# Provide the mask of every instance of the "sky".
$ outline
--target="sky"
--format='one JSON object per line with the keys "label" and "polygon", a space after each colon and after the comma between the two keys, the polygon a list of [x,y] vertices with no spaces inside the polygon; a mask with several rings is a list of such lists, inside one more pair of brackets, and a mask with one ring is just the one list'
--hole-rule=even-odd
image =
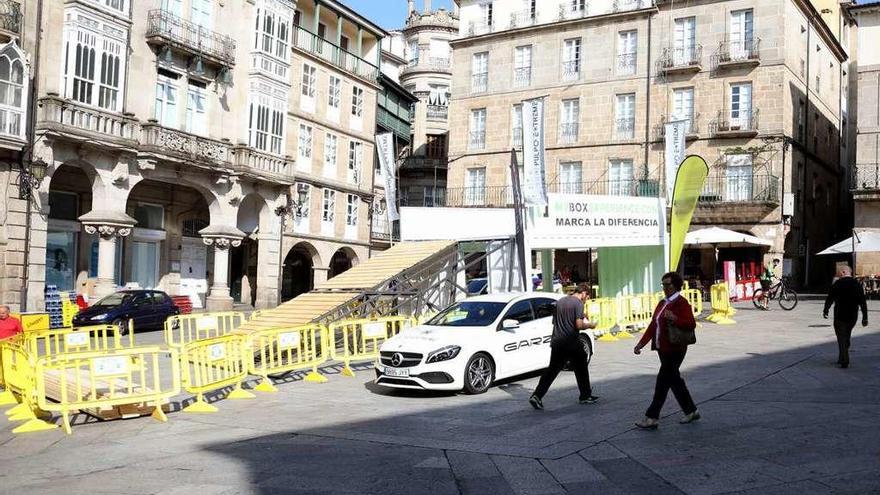
{"label": "sky", "polygon": [[[402,28],[406,18],[407,12],[407,0],[342,0],[343,3],[386,30]],[[452,9],[452,0],[431,0],[432,11],[441,8]],[[423,10],[423,0],[416,0],[416,10]]]}

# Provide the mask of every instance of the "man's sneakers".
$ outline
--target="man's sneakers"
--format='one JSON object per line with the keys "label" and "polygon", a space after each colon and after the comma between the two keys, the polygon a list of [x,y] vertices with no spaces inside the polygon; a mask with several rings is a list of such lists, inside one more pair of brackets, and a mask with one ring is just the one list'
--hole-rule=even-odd
{"label": "man's sneakers", "polygon": [[635,423],[635,427],[636,426],[641,429],[657,429],[659,424],[659,420],[651,418],[646,416],[643,420]]}
{"label": "man's sneakers", "polygon": [[531,395],[529,399],[529,402],[532,407],[537,410],[543,410],[544,408],[541,398],[535,395]]}
{"label": "man's sneakers", "polygon": [[686,415],[680,420],[680,424],[688,424],[696,421],[702,418],[701,417],[699,411],[695,410],[691,413]]}
{"label": "man's sneakers", "polygon": [[586,398],[579,399],[579,404],[593,404],[597,402],[598,402],[599,398],[600,397],[592,395]]}

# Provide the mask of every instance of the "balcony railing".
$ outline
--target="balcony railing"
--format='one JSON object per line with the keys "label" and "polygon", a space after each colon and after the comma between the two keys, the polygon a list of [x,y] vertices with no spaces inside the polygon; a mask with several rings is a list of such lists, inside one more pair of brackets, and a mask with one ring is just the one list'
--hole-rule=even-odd
{"label": "balcony railing", "polygon": [[573,123],[570,122],[566,123],[561,123],[559,127],[559,135],[558,142],[564,144],[571,144],[576,142],[578,138],[579,127],[578,123]]}
{"label": "balcony railing", "polygon": [[514,69],[514,87],[526,87],[530,85],[531,81],[531,67],[522,67]]}
{"label": "balcony railing", "polygon": [[607,195],[642,197],[659,197],[660,183],[658,179],[633,179],[610,179],[592,180],[577,182],[567,182],[557,181],[548,184],[548,193]]}
{"label": "balcony railing", "polygon": [[760,38],[752,38],[754,39],[732,40],[726,40],[721,42],[715,56],[716,65],[723,66],[731,66],[747,64],[757,64],[760,60],[760,54],[759,50]]}
{"label": "balcony railing", "polygon": [[876,163],[872,164],[856,164],[853,173],[853,190],[880,190],[880,163]]}
{"label": "balcony railing", "polygon": [[442,105],[427,105],[427,117],[429,120],[442,121],[446,121],[448,118],[448,106]]}
{"label": "balcony railing", "polygon": [[759,110],[750,110],[752,111],[741,110],[734,115],[728,111],[719,111],[717,118],[709,123],[709,132],[712,137],[729,137],[752,136],[758,134],[758,122]]}
{"label": "balcony railing", "polygon": [[635,121],[634,117],[628,117],[626,118],[619,118],[615,120],[615,139],[634,139]]}
{"label": "balcony railing", "polygon": [[621,75],[628,75],[635,74],[636,70],[636,61],[637,53],[625,53],[617,55],[617,73]]}
{"label": "balcony railing", "polygon": [[755,175],[729,175],[713,174],[706,178],[702,192],[698,199],[698,203],[770,203],[779,204],[780,181],[778,177],[769,174]]}
{"label": "balcony railing", "polygon": [[236,43],[233,38],[223,35],[181,18],[168,11],[159,9],[150,11],[148,19],[146,38],[167,42],[187,51],[201,55],[213,60],[222,65],[231,66],[235,64]]}
{"label": "balcony railing", "polygon": [[451,62],[449,58],[427,57],[419,57],[409,62],[401,72],[401,75],[417,72],[451,72]]}
{"label": "balcony railing", "polygon": [[292,180],[294,173],[294,161],[289,157],[281,157],[262,152],[247,146],[237,146],[232,150],[233,156],[233,163],[236,169],[242,172],[249,172],[262,175],[267,174],[282,177]]}
{"label": "balcony railing", "polygon": [[471,93],[481,93],[487,91],[488,81],[488,73],[478,73],[472,75],[472,80]]}
{"label": "balcony railing", "polygon": [[562,64],[563,73],[562,76],[564,81],[575,81],[580,79],[580,60],[571,60],[569,61],[564,61]]}
{"label": "balcony railing", "polygon": [[516,28],[530,26],[536,24],[536,18],[532,13],[531,9],[523,10],[511,13],[510,28]]}
{"label": "balcony railing", "polygon": [[511,133],[512,131],[512,145],[514,148],[521,149],[523,145],[523,127],[513,127]]}
{"label": "balcony railing", "polygon": [[375,65],[321,37],[297,25],[294,32],[294,47],[309,54],[322,59],[355,76],[374,83],[378,81],[379,70]]}
{"label": "balcony railing", "polygon": [[418,170],[416,169],[422,170],[445,169],[447,166],[447,158],[428,156],[409,156],[404,159],[401,168],[411,171]]}
{"label": "balcony railing", "polygon": [[641,9],[646,7],[648,2],[644,0],[613,0],[612,11],[616,13],[619,12],[623,12]]}
{"label": "balcony railing", "polygon": [[[673,119],[676,120],[686,120],[685,129],[685,133],[686,137],[695,137],[699,131],[699,120],[700,114],[698,114],[686,119]],[[661,139],[665,138],[666,130],[666,125],[669,120],[666,115],[663,115],[659,124],[654,127],[654,133],[655,139]]]}
{"label": "balcony railing", "polygon": [[677,47],[664,48],[664,49],[659,61],[659,68],[666,72],[694,70],[699,71],[701,67],[702,49],[701,45]]}
{"label": "balcony railing", "polygon": [[130,116],[107,112],[58,97],[52,94],[38,100],[38,107],[37,124],[39,128],[48,129],[61,133],[71,133],[82,134],[86,138],[95,138],[98,142],[106,139],[117,140],[120,145],[136,147],[140,132],[140,126],[138,120]]}
{"label": "balcony railing", "polygon": [[378,106],[376,116],[377,120],[377,124],[395,133],[398,137],[409,140],[411,132],[411,127],[408,121],[406,121],[396,116],[381,106]]}
{"label": "balcony railing", "polygon": [[488,187],[473,187],[447,188],[445,198],[437,198],[446,200],[444,204],[436,204],[436,206],[459,207],[503,207],[512,206],[511,189],[509,186],[492,186]]}
{"label": "balcony railing", "polygon": [[12,0],[0,0],[0,30],[18,35],[21,34],[21,27],[23,18],[19,2]]}
{"label": "balcony railing", "polygon": [[468,34],[471,36],[475,36],[490,33],[493,31],[494,27],[491,23],[477,22],[470,22],[468,29]]}
{"label": "balcony railing", "polygon": [[585,17],[589,14],[589,4],[585,2],[583,8],[579,8],[579,6],[573,6],[571,0],[565,0],[559,4],[557,19],[561,21],[566,20],[577,19]]}
{"label": "balcony railing", "polygon": [[142,138],[141,149],[171,156],[181,159],[204,163],[215,166],[217,165],[224,166],[229,164],[231,160],[231,147],[229,141],[220,141],[195,135],[175,129],[164,127],[154,121],[142,125]]}
{"label": "balcony railing", "polygon": [[485,149],[486,142],[485,141],[486,135],[485,131],[480,132],[469,132],[469,150],[480,150]]}

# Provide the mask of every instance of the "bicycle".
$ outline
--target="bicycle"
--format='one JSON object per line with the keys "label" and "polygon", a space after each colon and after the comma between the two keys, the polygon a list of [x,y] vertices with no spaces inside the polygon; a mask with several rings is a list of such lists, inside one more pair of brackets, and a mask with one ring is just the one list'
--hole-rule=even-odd
{"label": "bicycle", "polygon": [[783,277],[778,283],[770,287],[765,295],[763,289],[756,289],[753,295],[753,303],[756,308],[764,310],[769,310],[770,300],[777,299],[780,306],[783,310],[789,311],[794,309],[798,302],[798,296],[796,292],[789,287],[788,277]]}

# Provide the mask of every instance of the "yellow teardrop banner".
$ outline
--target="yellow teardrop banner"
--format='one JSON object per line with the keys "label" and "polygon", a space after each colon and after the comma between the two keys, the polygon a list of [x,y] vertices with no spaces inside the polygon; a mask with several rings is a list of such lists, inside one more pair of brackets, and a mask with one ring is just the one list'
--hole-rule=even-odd
{"label": "yellow teardrop banner", "polygon": [[698,155],[689,155],[682,162],[678,168],[672,200],[669,250],[671,271],[676,271],[681,257],[685,238],[687,233],[700,195],[709,171],[706,161]]}

